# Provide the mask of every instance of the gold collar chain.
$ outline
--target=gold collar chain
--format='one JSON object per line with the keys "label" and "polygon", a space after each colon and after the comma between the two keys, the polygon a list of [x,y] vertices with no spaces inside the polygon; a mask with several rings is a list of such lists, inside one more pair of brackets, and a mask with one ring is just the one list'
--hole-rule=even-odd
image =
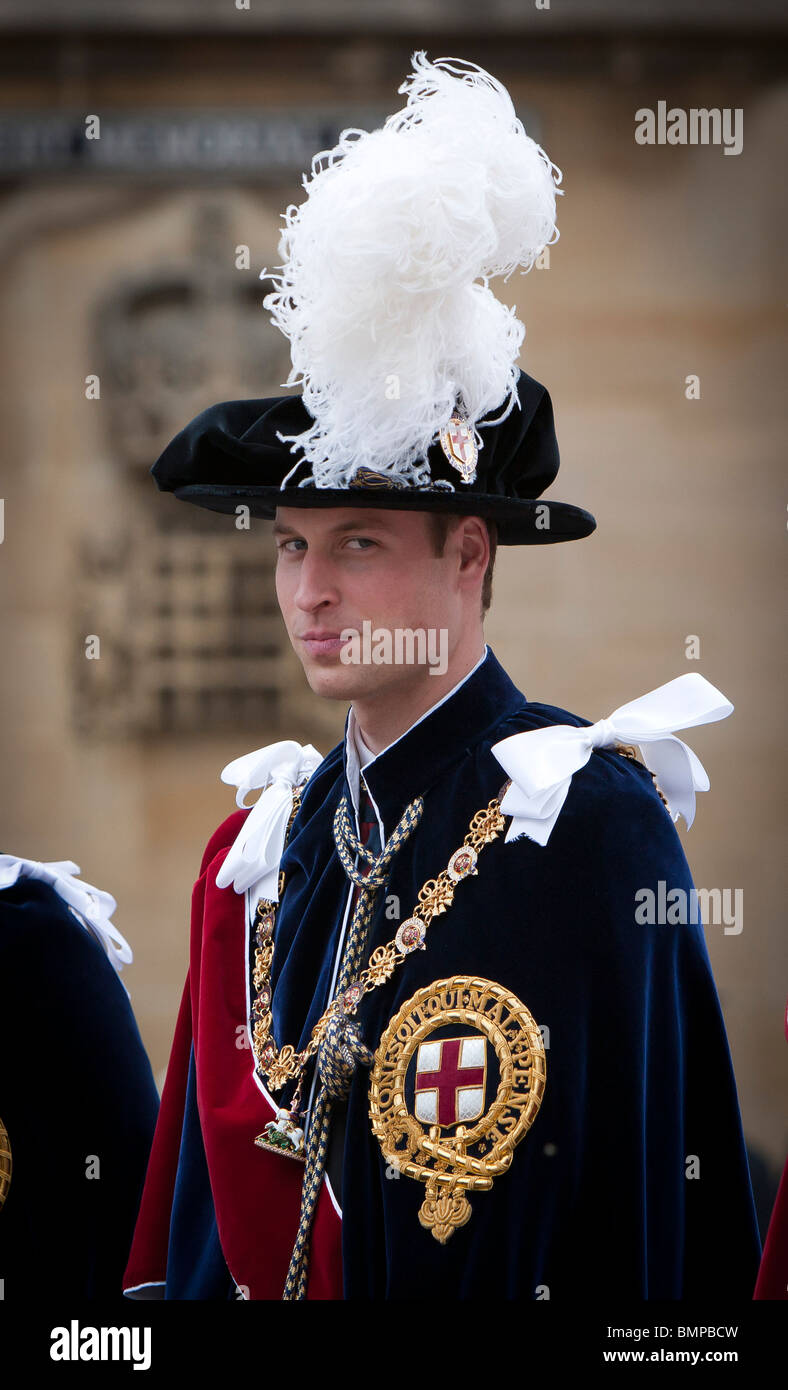
{"label": "gold collar chain", "polygon": [[[279,1091],[290,1079],[300,1078],[284,1126],[273,1121],[266,1136],[258,1136],[264,1147],[274,1147],[291,1154],[301,1146],[290,1137],[301,1133],[295,1129],[306,1065],[317,1052],[330,1021],[337,1013],[353,1016],[364,996],[389,979],[406,957],[417,949],[426,949],[425,937],[433,919],[451,907],[458,882],[476,873],[479,851],[498,837],[506,825],[499,803],[509,785],[508,780],[494,799],[474,814],[462,845],[453,854],[437,878],[427,880],[421,888],[413,914],[401,924],[391,941],[373,951],[367,966],[347,988],[332,1000],[314,1027],[307,1045],[300,1054],[289,1044],[277,1050],[271,1035],[272,1025],[270,972],[274,946],[274,929],[277,904],[264,898],[258,902],[255,921],[257,943],[253,976],[256,995],[252,1012],[252,1040],[258,1071],[273,1092]],[[288,837],[300,803],[302,789],[296,789],[286,833]],[[280,872],[278,887],[280,903],[284,885],[284,873]]]}

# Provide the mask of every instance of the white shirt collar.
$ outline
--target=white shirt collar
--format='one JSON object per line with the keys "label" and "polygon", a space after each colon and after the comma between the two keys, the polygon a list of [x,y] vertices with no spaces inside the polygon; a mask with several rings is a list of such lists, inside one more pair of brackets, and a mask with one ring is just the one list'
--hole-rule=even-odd
{"label": "white shirt collar", "polygon": [[[359,774],[380,755],[372,753],[361,737],[358,723],[352,704],[349,711],[345,743],[346,766],[347,776],[354,808],[357,816],[359,812]],[[483,653],[477,662],[455,686],[429,708],[406,730],[380,753],[386,752],[403,738],[415,727],[455,694],[486,659],[489,649],[485,642]],[[384,843],[383,835],[381,830],[381,843]]]}

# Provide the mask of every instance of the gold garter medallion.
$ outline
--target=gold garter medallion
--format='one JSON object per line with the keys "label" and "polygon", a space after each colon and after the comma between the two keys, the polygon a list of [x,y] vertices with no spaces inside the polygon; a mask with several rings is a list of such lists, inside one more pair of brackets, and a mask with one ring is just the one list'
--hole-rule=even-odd
{"label": "gold garter medallion", "polygon": [[403,1175],[427,1183],[418,1221],[442,1244],[471,1217],[468,1192],[490,1190],[494,1178],[509,1169],[515,1148],[532,1124],[540,1107],[546,1079],[545,1053],[539,1029],[529,1010],[503,986],[475,976],[456,976],[428,985],[406,1001],[383,1033],[375,1056],[370,1085],[370,1118],[385,1161]]}

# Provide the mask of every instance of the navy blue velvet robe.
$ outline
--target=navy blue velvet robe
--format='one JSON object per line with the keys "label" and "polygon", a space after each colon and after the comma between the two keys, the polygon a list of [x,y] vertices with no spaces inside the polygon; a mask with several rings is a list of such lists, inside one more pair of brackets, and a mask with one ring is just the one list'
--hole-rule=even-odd
{"label": "navy blue velvet robe", "polygon": [[[364,998],[358,1016],[367,1045],[374,1050],[390,1019],[417,990],[447,976],[476,974],[516,994],[547,1033],[545,1093],[536,1119],[491,1191],[471,1194],[471,1219],[442,1246],[417,1220],[425,1186],[409,1177],[390,1177],[369,1121],[369,1071],[357,1071],[348,1100],[342,1176],[342,1258],[346,1299],[715,1299],[751,1299],[761,1252],[731,1060],[702,925],[637,925],[635,915],[638,890],[693,887],[678,833],[644,766],[611,750],[596,750],[575,777],[547,846],[501,837],[480,852],[477,875],[461,882],[451,908],[430,925],[426,949],[409,955],[390,980]],[[587,725],[565,710],[527,701],[489,650],[486,659],[453,695],[365,768],[367,785],[389,836],[409,801],[424,796],[423,821],[395,858],[389,885],[379,896],[368,951],[391,940],[398,923],[385,915],[392,894],[399,899],[401,921],[412,914],[423,882],[437,875],[463,840],[473,815],[499,793],[507,779],[490,746],[519,731],[556,723]],[[282,862],[286,885],[277,916],[272,976],[274,1042],[302,1048],[327,1004],[341,924],[350,887],[333,845],[332,820],[342,791],[348,793],[344,741],[330,752],[308,782]],[[193,1205],[206,1224],[200,1278],[167,1283],[168,1297],[228,1297],[221,1257],[204,1201]],[[210,1191],[196,1128],[186,1118],[180,1158]],[[265,1242],[267,1197],[261,1190],[248,1212]],[[180,1239],[175,1222],[170,1229],[170,1256]],[[184,1241],[196,1238],[180,1216]]]}
{"label": "navy blue velvet robe", "polygon": [[[22,877],[0,894],[0,1115],[8,1131],[12,1153],[12,1176],[5,1204],[0,1209],[0,1271],[7,1303],[32,1303],[41,1291],[91,1299],[121,1298],[121,1277],[128,1257],[159,1106],[155,1083],[127,993],[99,941],[74,915],[50,884]],[[99,1169],[87,1162],[91,1154],[99,1158]]]}

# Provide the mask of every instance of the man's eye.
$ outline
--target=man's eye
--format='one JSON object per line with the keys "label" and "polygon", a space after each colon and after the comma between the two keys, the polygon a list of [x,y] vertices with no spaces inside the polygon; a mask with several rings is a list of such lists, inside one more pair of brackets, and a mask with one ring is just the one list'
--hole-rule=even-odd
{"label": "man's eye", "polygon": [[[277,550],[294,553],[294,549],[299,552],[302,547],[306,548],[306,541],[302,538],[292,538],[277,544]],[[363,549],[376,546],[378,542],[371,538],[358,536],[354,536],[347,539],[347,544],[360,546]]]}

